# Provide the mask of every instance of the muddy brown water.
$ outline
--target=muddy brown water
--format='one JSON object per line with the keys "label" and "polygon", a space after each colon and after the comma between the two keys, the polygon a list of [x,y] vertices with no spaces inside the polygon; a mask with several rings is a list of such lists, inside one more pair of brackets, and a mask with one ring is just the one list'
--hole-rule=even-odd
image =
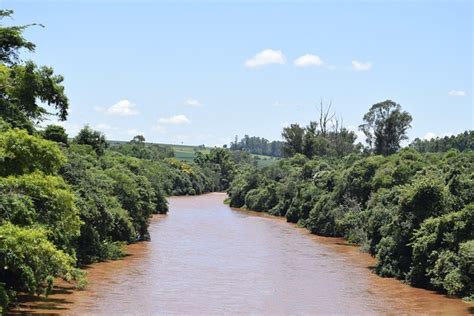
{"label": "muddy brown water", "polygon": [[49,298],[34,299],[23,297],[15,313],[98,315],[173,314],[272,314],[444,314],[449,315],[468,314],[474,311],[473,305],[422,289],[412,288],[393,279],[381,278],[370,272],[375,260],[368,255],[361,253],[357,247],[347,245],[342,239],[317,237],[280,219],[253,212],[234,210],[223,204],[224,194],[215,193],[194,197],[170,197],[170,215],[153,217],[150,227],[152,241],[135,244],[128,247],[128,256],[122,260],[94,264],[87,269],[89,284],[85,291],[74,291],[68,284],[61,284]]}

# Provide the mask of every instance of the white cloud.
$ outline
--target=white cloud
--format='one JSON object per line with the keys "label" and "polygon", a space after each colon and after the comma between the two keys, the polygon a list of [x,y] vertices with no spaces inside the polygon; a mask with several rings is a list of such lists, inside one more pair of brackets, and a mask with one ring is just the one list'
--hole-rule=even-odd
{"label": "white cloud", "polygon": [[158,121],[163,124],[179,125],[182,124],[190,124],[191,122],[186,116],[181,114],[182,115],[177,115],[166,118],[159,118],[159,120]]}
{"label": "white cloud", "polygon": [[266,49],[262,51],[261,51],[251,58],[245,61],[245,66],[249,68],[254,68],[264,66],[270,64],[285,64],[286,62],[285,56],[283,54],[280,50]]}
{"label": "white cloud", "polygon": [[371,69],[372,67],[372,63],[370,62],[363,62],[355,60],[353,60],[352,63],[352,69],[356,71],[367,71]]}
{"label": "white cloud", "polygon": [[294,60],[294,65],[298,67],[318,66],[322,66],[324,64],[323,63],[322,59],[318,56],[310,54],[306,54],[302,56],[301,56]]}
{"label": "white cloud", "polygon": [[108,108],[99,107],[95,107],[94,109],[99,112],[104,112],[110,115],[127,116],[131,116],[139,114],[139,112],[137,109],[135,104],[130,102],[130,101],[125,99],[118,102]]}
{"label": "white cloud", "polygon": [[193,107],[198,107],[202,106],[202,102],[201,104],[198,100],[195,99],[189,98],[185,100],[185,104]]}
{"label": "white cloud", "polygon": [[423,138],[425,140],[429,140],[437,137],[437,135],[436,134],[432,132],[428,132],[428,134],[427,132]]}
{"label": "white cloud", "polygon": [[466,92],[461,90],[452,90],[447,93],[451,96],[466,96]]}

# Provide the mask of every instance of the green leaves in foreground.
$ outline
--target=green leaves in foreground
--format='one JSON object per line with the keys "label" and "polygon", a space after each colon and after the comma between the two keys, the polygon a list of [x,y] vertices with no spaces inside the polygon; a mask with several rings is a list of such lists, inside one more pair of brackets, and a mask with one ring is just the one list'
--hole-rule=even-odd
{"label": "green leaves in foreground", "polygon": [[74,267],[75,259],[55,247],[52,242],[48,240],[46,230],[39,228],[22,228],[7,222],[0,226],[0,279],[3,283],[0,287],[0,301],[5,306],[7,302],[6,297],[15,293],[12,291],[6,292],[5,287],[33,294],[41,294],[48,293],[52,287],[52,282],[54,278],[59,277],[67,281],[71,281],[75,280],[79,286],[84,286],[84,273]]}

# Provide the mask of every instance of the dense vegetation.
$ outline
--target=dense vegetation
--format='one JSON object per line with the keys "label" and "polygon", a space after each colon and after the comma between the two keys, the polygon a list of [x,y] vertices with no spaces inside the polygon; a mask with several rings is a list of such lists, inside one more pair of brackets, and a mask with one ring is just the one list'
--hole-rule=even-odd
{"label": "dense vegetation", "polygon": [[245,135],[240,141],[236,135],[234,142],[231,142],[230,146],[230,150],[246,151],[247,152],[258,155],[262,155],[276,157],[282,157],[282,146],[283,142],[279,141],[270,141],[264,138],[258,137]]}
{"label": "dense vegetation", "polygon": [[461,153],[457,144],[467,144],[472,137],[472,131],[451,138],[454,148],[444,153],[426,153],[417,151],[420,144],[400,150],[400,145],[411,122],[411,117],[392,101],[386,101],[373,106],[364,118],[366,122],[360,128],[366,133],[368,147],[363,149],[352,143],[356,139],[347,131],[341,136],[336,128],[328,131],[313,121],[305,129],[295,124],[283,130],[285,140],[284,149],[289,158],[281,160],[277,164],[261,169],[246,166],[236,175],[228,191],[230,205],[287,217],[288,221],[305,227],[313,233],[326,236],[342,236],[357,244],[377,258],[376,273],[382,276],[396,277],[416,286],[434,289],[453,295],[474,299],[474,152],[464,145]]}
{"label": "dense vegetation", "polygon": [[[248,153],[235,152],[231,155],[227,150],[217,148],[197,155],[195,163],[190,164],[175,159],[173,151],[166,147],[145,143],[143,136],[137,135],[128,143],[110,146],[104,135],[86,126],[71,140],[60,125],[49,125],[43,129],[38,125],[52,115],[64,121],[68,113],[68,100],[65,94],[61,76],[55,75],[50,67],[38,67],[31,61],[22,62],[19,58],[20,49],[34,51],[35,45],[23,38],[22,33],[28,26],[0,27],[0,259],[0,314],[13,302],[17,293],[46,294],[52,289],[54,279],[59,278],[76,283],[78,287],[85,286],[85,274],[79,268],[82,264],[123,257],[125,244],[149,239],[148,224],[152,214],[167,213],[166,195],[198,194],[228,189],[236,163],[253,163]],[[0,11],[0,17],[10,17],[12,11]],[[50,108],[57,109],[56,113],[50,114]]]}
{"label": "dense vegetation", "polygon": [[474,151],[474,131],[464,131],[466,132],[456,135],[447,136],[440,138],[439,137],[426,140],[424,140],[417,138],[409,145],[414,148],[420,152],[444,152],[448,151],[452,149],[456,149],[462,152],[467,150]]}

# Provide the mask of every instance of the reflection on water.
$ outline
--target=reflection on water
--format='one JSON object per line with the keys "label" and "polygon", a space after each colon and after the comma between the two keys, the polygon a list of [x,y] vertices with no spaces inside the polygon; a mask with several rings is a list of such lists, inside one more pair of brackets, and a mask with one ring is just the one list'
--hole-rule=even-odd
{"label": "reflection on water", "polygon": [[380,278],[369,271],[374,262],[370,256],[360,253],[356,247],[346,245],[341,239],[317,237],[297,228],[281,219],[262,215],[257,213],[234,210],[223,204],[224,194],[215,193],[197,197],[170,197],[170,215],[154,217],[150,226],[152,241],[132,245],[128,248],[129,256],[123,260],[94,264],[88,270],[90,284],[85,291],[71,291],[66,285],[47,299],[34,302],[25,297],[20,309],[44,313],[91,314],[230,314],[332,314],[336,313],[355,314],[416,314],[420,313],[467,314],[472,306],[457,299],[450,299],[425,290],[411,288],[395,280]]}

